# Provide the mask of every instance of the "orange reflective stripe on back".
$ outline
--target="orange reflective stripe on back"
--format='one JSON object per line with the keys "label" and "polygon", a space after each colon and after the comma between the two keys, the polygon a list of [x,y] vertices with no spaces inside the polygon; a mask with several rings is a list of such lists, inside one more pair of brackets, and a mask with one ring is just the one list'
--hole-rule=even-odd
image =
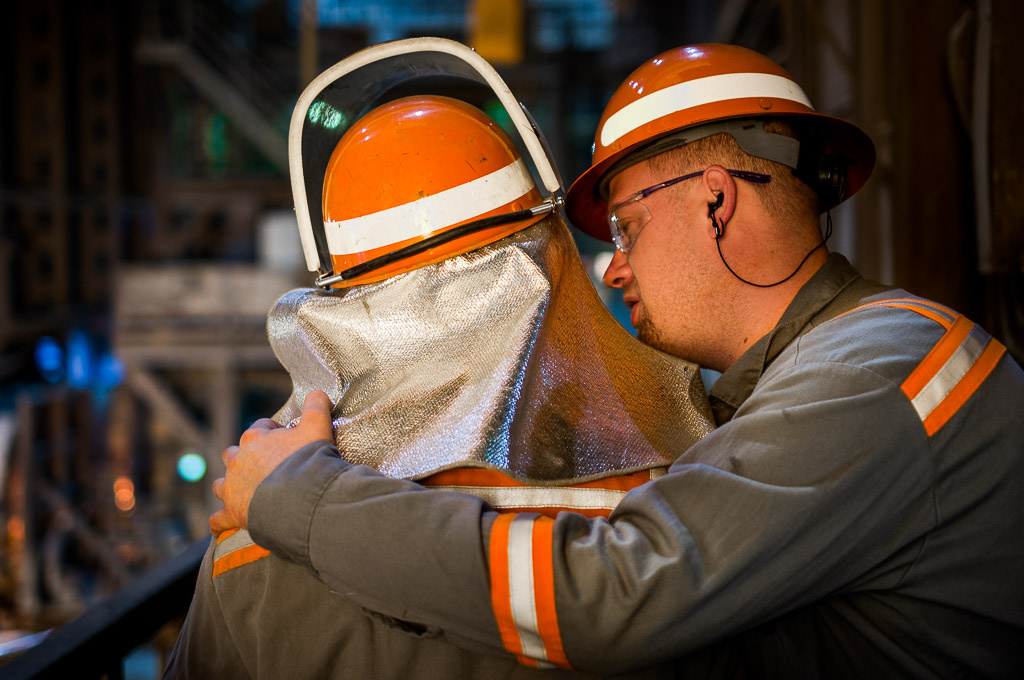
{"label": "orange reflective stripe on back", "polygon": [[883,300],[865,304],[840,314],[837,318],[866,308],[879,307],[901,308],[916,312],[940,324],[945,328],[950,328],[957,315],[951,310],[941,305],[928,301],[909,298],[897,298],[895,299]]}
{"label": "orange reflective stripe on back", "polygon": [[[522,482],[501,471],[479,467],[461,467],[446,470],[433,474],[419,482],[423,485],[432,487],[453,486],[493,486],[522,487],[536,485]],[[572,483],[568,485],[574,488],[591,488],[614,489],[626,491],[641,485],[664,473],[665,468],[652,468],[629,473],[616,474],[587,482]]]}
{"label": "orange reflective stripe on back", "polygon": [[667,467],[614,475],[586,482],[562,485],[525,484],[502,472],[486,468],[466,467],[442,471],[424,479],[420,483],[430,488],[465,493],[479,497],[499,512],[536,512],[553,518],[561,511],[575,512],[588,517],[608,517],[628,491],[639,486],[664,473]]}
{"label": "orange reflective stripe on back", "polygon": [[492,525],[489,548],[492,603],[503,644],[506,650],[516,655],[522,665],[545,668],[556,666],[570,668],[562,646],[555,605],[552,551],[552,535],[553,521],[549,518],[523,514],[501,514]]}
{"label": "orange reflective stripe on back", "polygon": [[251,538],[247,531],[234,529],[221,533],[216,540],[212,573],[213,578],[233,569],[256,561],[270,555],[269,551],[256,544]]}

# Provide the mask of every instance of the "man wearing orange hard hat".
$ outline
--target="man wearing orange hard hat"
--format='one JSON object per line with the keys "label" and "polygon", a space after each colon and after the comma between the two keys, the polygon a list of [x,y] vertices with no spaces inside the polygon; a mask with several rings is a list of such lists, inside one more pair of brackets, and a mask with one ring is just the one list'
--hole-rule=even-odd
{"label": "man wearing orange hard hat", "polygon": [[[830,209],[858,191],[870,174],[875,154],[870,139],[850,123],[817,113],[789,74],[763,55],[730,45],[694,45],[668,51],[641,65],[615,92],[597,128],[593,164],[566,194],[566,212],[577,227],[617,246],[603,281],[621,290],[641,339],[660,350],[723,372],[709,393],[718,428],[680,455],[665,474],[627,493],[606,520],[563,511],[553,519],[530,513],[493,513],[473,499],[446,493],[424,495],[413,481],[387,480],[350,464],[333,444],[329,427],[303,431],[251,431],[227,456],[226,480],[215,483],[226,508],[210,519],[215,526],[245,525],[259,544],[310,570],[363,607],[437,629],[457,644],[511,654],[525,665],[610,674],[632,671],[687,677],[1020,677],[1024,670],[1024,541],[1019,540],[1024,486],[1024,373],[995,338],[951,308],[863,279],[843,257],[826,251]],[[274,511],[283,496],[308,498],[304,511],[283,517]],[[329,402],[309,401],[303,418],[326,414]],[[407,553],[437,569],[413,568],[392,556]],[[378,530],[371,539],[361,527],[372,521]],[[819,228],[819,214],[826,213],[826,237]]]}
{"label": "man wearing orange hard hat", "polygon": [[[393,79],[400,58],[421,72],[430,62],[450,70],[465,62],[493,79],[494,71],[467,47],[437,39],[411,39],[367,49],[336,65],[298,105],[295,116],[312,140],[295,135],[296,205],[314,193],[323,219],[315,264],[319,287],[290,290],[269,311],[267,327],[272,348],[293,379],[293,395],[273,417],[256,422],[253,429],[306,431],[325,424],[346,459],[392,478],[415,481],[424,488],[473,496],[494,512],[555,517],[560,510],[606,518],[627,491],[665,473],[676,457],[711,430],[710,411],[697,365],[640,344],[615,322],[596,294],[552,198],[545,199],[512,138],[480,110],[462,100],[428,93],[388,99],[388,93],[365,92],[353,63],[368,66],[389,60]],[[363,610],[294,564],[268,552],[246,531],[214,526],[216,537],[203,562],[193,602],[166,671],[169,678],[392,677],[513,677],[531,673],[512,659],[464,650],[390,612],[367,617]],[[330,413],[300,416],[304,401],[331,399]],[[303,492],[279,505],[283,516],[302,510]],[[424,565],[399,549],[393,557],[429,571],[441,565]],[[376,522],[362,526],[368,535],[377,535]],[[543,168],[548,159],[535,155],[534,164]],[[520,134],[538,135],[531,124]]]}

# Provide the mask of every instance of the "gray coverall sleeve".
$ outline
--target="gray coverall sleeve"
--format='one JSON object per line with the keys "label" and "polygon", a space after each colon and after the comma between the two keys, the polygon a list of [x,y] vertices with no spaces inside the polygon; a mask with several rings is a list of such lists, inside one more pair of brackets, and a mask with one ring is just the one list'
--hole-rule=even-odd
{"label": "gray coverall sleeve", "polygon": [[[895,585],[912,565],[912,559],[880,570],[875,567],[921,538],[934,525],[933,472],[929,440],[898,385],[866,368],[837,363],[795,364],[773,372],[730,421],[686,452],[666,475],[630,492],[607,521],[563,512],[547,527],[551,549],[531,556],[537,607],[552,588],[558,640],[571,667],[604,673],[624,671],[683,655],[834,592]],[[305,566],[333,589],[369,609],[401,619],[441,627],[449,640],[469,647],[512,651],[500,607],[508,589],[499,576],[525,564],[509,547],[507,566],[496,568],[507,552],[488,550],[504,522],[478,498],[428,489],[344,462],[333,447],[324,442],[299,450],[258,487],[249,512],[249,530],[259,544]],[[523,595],[520,582],[511,586],[513,600]]]}
{"label": "gray coverall sleeve", "polygon": [[196,588],[190,608],[163,675],[164,680],[188,679],[192,680],[212,678],[219,680],[251,680],[251,676],[231,635],[215,589],[212,574],[215,542],[211,541],[200,568]]}

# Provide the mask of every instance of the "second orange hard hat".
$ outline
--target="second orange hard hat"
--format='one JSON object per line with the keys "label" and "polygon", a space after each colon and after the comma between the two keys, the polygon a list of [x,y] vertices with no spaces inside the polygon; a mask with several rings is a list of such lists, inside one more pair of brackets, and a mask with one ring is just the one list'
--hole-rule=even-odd
{"label": "second orange hard hat", "polygon": [[[324,226],[333,269],[339,273],[475,220],[532,208],[543,202],[528,168],[509,137],[489,116],[465,102],[441,96],[423,95],[397,99],[375,109],[353,123],[336,145],[325,174],[322,203]],[[543,216],[534,217],[481,229],[334,284],[341,287],[376,281],[480,247],[533,224]]]}

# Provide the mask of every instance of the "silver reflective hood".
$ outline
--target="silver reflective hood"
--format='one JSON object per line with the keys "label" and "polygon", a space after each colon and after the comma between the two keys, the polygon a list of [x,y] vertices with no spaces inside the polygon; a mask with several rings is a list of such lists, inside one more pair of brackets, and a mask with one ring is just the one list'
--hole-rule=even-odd
{"label": "silver reflective hood", "polygon": [[532,483],[565,484],[667,465],[714,427],[698,366],[645,346],[624,330],[603,306],[585,272],[567,227],[554,215],[529,228],[483,248],[379,282],[337,291],[298,289],[283,296],[269,312],[268,331],[273,350],[293,379],[293,394],[273,419],[285,425],[299,416],[305,394],[320,388],[332,398],[336,443],[346,460],[371,466],[390,476],[417,480],[446,469],[471,466],[494,469]]}

